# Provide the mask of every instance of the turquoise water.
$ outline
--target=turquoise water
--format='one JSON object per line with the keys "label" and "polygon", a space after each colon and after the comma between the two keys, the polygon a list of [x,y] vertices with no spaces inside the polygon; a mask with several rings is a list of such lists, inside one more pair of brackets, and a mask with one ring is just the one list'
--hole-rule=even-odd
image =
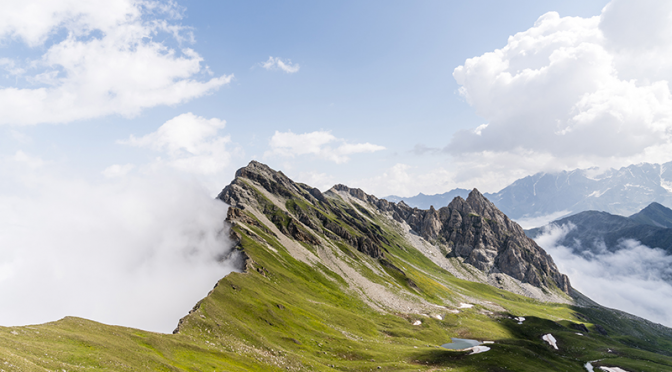
{"label": "turquoise water", "polygon": [[476,340],[466,339],[455,338],[451,338],[452,343],[447,343],[440,346],[447,349],[456,350],[464,349],[480,345],[480,342]]}

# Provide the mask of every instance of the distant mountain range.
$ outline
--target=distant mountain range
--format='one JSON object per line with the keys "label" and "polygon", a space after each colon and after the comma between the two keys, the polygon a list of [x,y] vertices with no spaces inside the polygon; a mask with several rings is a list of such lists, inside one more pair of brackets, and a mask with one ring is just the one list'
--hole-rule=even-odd
{"label": "distant mountain range", "polygon": [[[551,173],[540,173],[520,179],[496,193],[485,193],[484,196],[490,200],[504,213],[515,220],[528,219],[551,215],[558,217],[566,216],[589,210],[601,211],[626,216],[637,212],[653,202],[672,207],[672,161],[664,164],[654,164],[644,163],[598,173],[596,169],[581,169]],[[430,206],[438,208],[446,205],[455,196],[467,197],[468,191],[463,189],[455,189],[442,194],[430,195],[421,194],[411,197],[388,196],[383,199],[395,202],[403,201],[409,206],[427,210]]]}
{"label": "distant mountain range", "polygon": [[598,254],[605,250],[614,252],[623,246],[617,244],[624,239],[633,239],[648,247],[660,248],[672,255],[672,210],[654,202],[639,212],[629,217],[620,216],[598,211],[585,211],[553,222],[543,227],[527,230],[525,234],[534,239],[541,235],[549,226],[569,226],[570,228],[566,235],[556,243],[571,248],[576,253],[592,252]]}
{"label": "distant mountain range", "polygon": [[403,201],[409,206],[421,209],[428,209],[432,206],[438,209],[449,204],[455,197],[459,196],[466,200],[470,191],[471,190],[457,188],[442,194],[428,195],[421,193],[412,197],[401,197],[392,195],[382,198],[391,202],[396,203]]}

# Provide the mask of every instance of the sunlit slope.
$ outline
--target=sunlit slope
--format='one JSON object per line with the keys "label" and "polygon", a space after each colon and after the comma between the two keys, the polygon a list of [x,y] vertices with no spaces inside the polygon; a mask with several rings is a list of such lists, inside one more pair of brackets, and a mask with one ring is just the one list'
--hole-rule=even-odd
{"label": "sunlit slope", "polygon": [[[0,370],[35,371],[57,370],[144,371],[279,371],[296,370],[331,371],[423,371],[582,371],[586,362],[599,360],[592,365],[618,366],[630,371],[672,371],[672,338],[670,329],[597,306],[581,307],[568,303],[543,302],[486,284],[460,279],[438,265],[432,251],[422,252],[398,223],[368,206],[337,193],[325,193],[323,201],[315,203],[306,193],[313,189],[297,183],[285,191],[269,182],[240,177],[237,207],[229,209],[232,236],[239,241],[238,249],[247,256],[245,272],[229,274],[180,322],[177,334],[167,335],[105,325],[76,318],[36,326],[0,328]],[[494,341],[490,351],[473,355],[439,348],[453,337]],[[557,339],[558,351],[543,341],[541,336],[550,333]],[[320,214],[324,220],[318,226],[310,217]],[[521,324],[512,317],[522,316],[527,319]]]}

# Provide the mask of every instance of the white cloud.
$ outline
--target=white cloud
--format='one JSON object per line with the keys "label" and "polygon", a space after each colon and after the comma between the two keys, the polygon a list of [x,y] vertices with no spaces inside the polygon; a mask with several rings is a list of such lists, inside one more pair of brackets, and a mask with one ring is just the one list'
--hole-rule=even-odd
{"label": "white cloud", "polygon": [[4,326],[33,324],[56,320],[66,316],[78,316],[110,324],[115,324],[162,332],[171,332],[179,320],[223,277],[234,269],[230,263],[219,261],[232,247],[223,224],[227,209],[226,205],[215,199],[199,184],[172,176],[153,175],[149,177],[130,176],[113,179],[97,184],[62,174],[60,170],[46,168],[31,170],[12,160],[5,160],[0,172],[3,182],[0,188],[0,286],[0,323]]}
{"label": "white cloud", "polygon": [[225,121],[216,118],[208,119],[189,113],[185,113],[167,121],[156,131],[139,138],[132,135],[128,140],[118,141],[119,143],[138,147],[142,147],[165,153],[168,158],[165,162],[176,169],[187,172],[203,174],[214,174],[228,166],[231,158],[231,152],[226,149],[226,145],[231,142],[230,136],[219,136],[217,132],[225,127]]}
{"label": "white cloud", "polygon": [[8,58],[0,58],[0,67],[4,68],[6,72],[10,75],[20,75],[24,73],[26,71],[22,68],[20,68],[16,67],[16,63],[12,60]]}
{"label": "white cloud", "polygon": [[545,215],[533,217],[524,218],[516,219],[515,222],[519,224],[524,229],[529,229],[547,225],[551,222],[557,220],[570,214],[572,212],[568,210],[562,210]]}
{"label": "white cloud", "polygon": [[382,174],[353,182],[348,186],[361,188],[365,191],[378,197],[383,197],[391,195],[404,196],[413,196],[421,192],[429,194],[443,193],[458,186],[453,182],[454,174],[442,167],[437,167],[433,169],[419,169],[403,163],[397,163],[391,167],[383,170]]}
{"label": "white cloud", "polygon": [[296,179],[298,181],[306,184],[312,187],[315,187],[322,191],[325,191],[329,189],[337,183],[334,177],[328,174],[314,171],[310,171],[306,172],[300,172]]}
{"label": "white cloud", "polygon": [[285,62],[278,57],[269,56],[269,59],[265,62],[261,63],[262,67],[267,70],[272,70],[279,69],[285,72],[290,74],[298,72],[300,68],[300,64],[292,64],[290,60],[288,60]]}
{"label": "white cloud", "polygon": [[615,252],[604,251],[599,254],[580,255],[573,253],[572,249],[556,244],[572,227],[568,226],[554,226],[536,240],[553,258],[560,271],[568,275],[573,287],[602,305],[622,310],[668,326],[672,326],[672,257],[660,249],[649,248],[633,240],[627,240],[620,243]]}
{"label": "white cloud", "polygon": [[107,178],[123,177],[136,167],[132,164],[127,164],[123,165],[115,164],[108,167],[100,173]]}
{"label": "white cloud", "polygon": [[45,161],[38,157],[27,154],[20,150],[15,153],[13,160],[20,164],[29,168],[34,169],[42,167],[45,163]]}
{"label": "white cloud", "polygon": [[[274,155],[278,155],[288,157],[294,157],[298,155],[314,155],[334,162],[338,164],[345,163],[350,159],[349,155],[360,153],[369,153],[384,150],[385,147],[369,143],[362,143],[354,144],[346,143],[344,139],[340,139],[325,131],[318,131],[301,134],[295,134],[291,132],[280,132],[276,131],[269,143],[271,150],[265,153],[263,157],[269,157]],[[331,144],[337,144],[340,143],[336,148],[329,145]]]}
{"label": "white cloud", "polygon": [[672,29],[672,4],[667,1],[638,2],[627,0],[613,0],[599,16],[590,18],[562,17],[553,12],[542,15],[531,28],[510,37],[503,48],[469,59],[452,73],[461,86],[460,93],[488,123],[477,128],[456,133],[445,151],[453,155],[465,171],[472,164],[488,164],[489,160],[507,158],[507,168],[497,173],[509,182],[514,179],[508,172],[523,169],[527,172],[597,166],[604,167],[626,165],[635,162],[668,160],[672,142],[672,94],[670,90],[672,67],[668,62],[672,56],[672,40],[669,36]]}
{"label": "white cloud", "polygon": [[[44,48],[45,52],[39,59],[26,62],[24,66],[18,66],[16,61],[3,59],[2,65],[11,72],[25,77],[26,86],[5,87],[0,90],[0,124],[17,124],[58,123],[116,114],[136,116],[142,109],[162,105],[177,104],[208,93],[229,82],[233,78],[225,75],[201,82],[195,77],[206,70],[201,67],[202,57],[192,49],[183,47],[177,50],[160,41],[158,36],[168,35],[179,42],[191,38],[188,30],[175,22],[180,16],[180,10],[173,2],[118,0],[84,2],[68,0],[29,0],[20,2],[4,2],[0,8],[0,39],[13,39],[24,43],[31,47]],[[58,38],[62,32],[68,36]]]}

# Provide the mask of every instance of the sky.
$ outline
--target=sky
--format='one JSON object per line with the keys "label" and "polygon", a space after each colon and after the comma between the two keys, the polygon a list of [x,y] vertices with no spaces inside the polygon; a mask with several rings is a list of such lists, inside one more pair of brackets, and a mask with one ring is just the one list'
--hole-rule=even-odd
{"label": "sky", "polygon": [[[494,193],[518,178],[539,172],[589,167],[615,167],[644,162],[672,161],[672,96],[669,85],[672,75],[672,3],[665,1],[420,1],[300,1],[10,0],[0,4],[0,222],[0,295],[22,302],[21,292],[37,290],[45,282],[54,298],[72,298],[59,313],[85,316],[112,323],[145,324],[119,315],[118,304],[134,296],[115,286],[115,275],[130,272],[133,283],[150,286],[165,280],[181,281],[170,266],[177,261],[158,252],[192,256],[199,273],[200,291],[157,298],[150,306],[164,306],[170,298],[183,298],[183,313],[212,287],[215,280],[234,269],[230,264],[213,265],[205,258],[231,250],[218,225],[204,220],[204,214],[220,220],[225,212],[211,199],[231,181],[236,170],[254,159],[280,170],[293,179],[325,190],[340,182],[378,196],[442,193],[459,186]],[[89,282],[116,293],[95,309],[86,310],[90,288],[83,284],[80,292],[58,292],[81,275],[91,276]],[[52,320],[54,313],[28,314],[5,308],[0,315],[19,323]],[[128,261],[111,261],[109,252],[116,250]],[[151,329],[168,330],[169,317]],[[32,283],[17,291],[7,283]],[[30,264],[36,256],[47,268]]]}

